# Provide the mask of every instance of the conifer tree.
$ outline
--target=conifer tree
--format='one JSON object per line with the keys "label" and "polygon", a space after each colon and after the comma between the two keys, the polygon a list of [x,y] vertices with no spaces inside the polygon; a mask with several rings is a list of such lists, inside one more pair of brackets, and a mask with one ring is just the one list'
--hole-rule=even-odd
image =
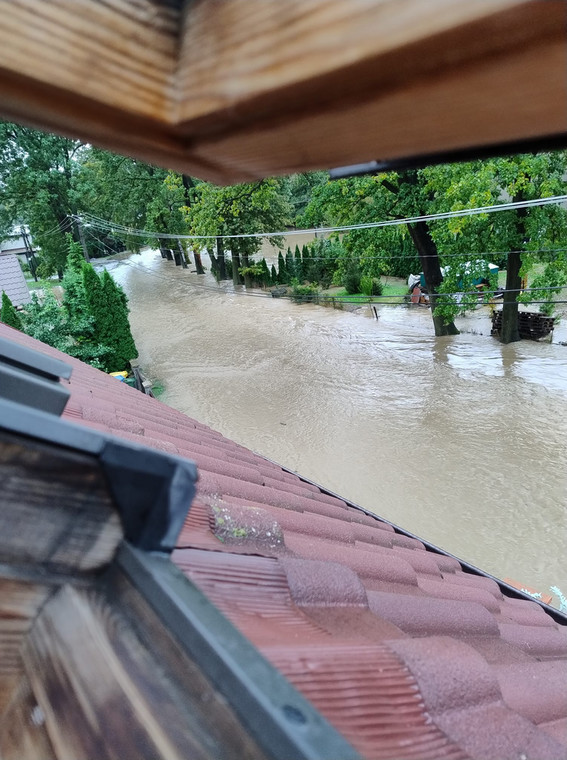
{"label": "conifer tree", "polygon": [[287,277],[287,281],[290,282],[296,276],[293,256],[290,248],[288,247],[286,254],[285,260]]}
{"label": "conifer tree", "polygon": [[304,280],[311,282],[313,278],[313,267],[311,259],[311,251],[309,246],[304,245],[302,248],[302,271]]}
{"label": "conifer tree", "polygon": [[288,282],[288,278],[286,266],[284,258],[281,251],[280,251],[278,255],[278,283],[282,284],[286,284]]}
{"label": "conifer tree", "polygon": [[266,258],[262,258],[260,265],[262,269],[261,280],[263,286],[269,286],[271,279],[270,270],[265,259]]}
{"label": "conifer tree", "polygon": [[106,304],[101,281],[93,267],[85,262],[82,266],[82,276],[88,310],[93,322],[93,339],[97,342],[111,347],[111,343],[106,339],[112,328],[112,318]]}
{"label": "conifer tree", "polygon": [[9,326],[21,331],[22,329],[22,321],[10,299],[6,292],[2,290],[2,302],[0,312],[0,321]]}
{"label": "conifer tree", "polygon": [[278,277],[275,265],[273,264],[272,263],[271,270],[271,283],[272,285],[276,285],[278,281]]}
{"label": "conifer tree", "polygon": [[127,368],[129,361],[139,356],[131,331],[128,316],[127,298],[122,288],[117,284],[109,273],[105,269],[101,279],[104,303],[111,318],[111,329],[107,327],[106,343],[113,349],[109,360],[109,371],[120,371]]}
{"label": "conifer tree", "polygon": [[63,305],[73,331],[81,334],[92,334],[92,322],[83,279],[83,270],[84,260],[81,245],[73,241],[72,236],[67,235],[69,252],[67,256],[62,285],[64,292],[64,298]]}
{"label": "conifer tree", "polygon": [[303,268],[302,261],[301,253],[298,245],[295,246],[294,261],[295,271],[295,275],[300,282],[303,282],[304,278]]}

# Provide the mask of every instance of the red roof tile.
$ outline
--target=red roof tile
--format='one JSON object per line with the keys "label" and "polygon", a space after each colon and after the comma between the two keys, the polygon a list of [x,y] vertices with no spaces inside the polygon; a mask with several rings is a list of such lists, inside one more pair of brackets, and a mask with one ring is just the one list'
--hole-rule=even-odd
{"label": "red roof tile", "polygon": [[66,360],[75,368],[70,383],[71,397],[63,416],[75,422],[196,460],[200,473],[198,493],[171,558],[366,758],[483,760],[567,758],[567,630],[534,602],[507,597],[493,579],[467,572],[456,559],[428,550],[421,541],[397,533],[392,526],[350,506],[186,416],[85,365],[0,324],[0,335]]}

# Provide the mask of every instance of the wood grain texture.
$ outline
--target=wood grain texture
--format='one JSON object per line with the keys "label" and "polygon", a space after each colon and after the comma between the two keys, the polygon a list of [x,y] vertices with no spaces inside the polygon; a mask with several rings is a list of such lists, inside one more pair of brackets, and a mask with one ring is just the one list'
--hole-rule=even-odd
{"label": "wood grain texture", "polygon": [[492,59],[453,70],[449,75],[439,76],[386,92],[379,99],[341,99],[313,113],[294,114],[293,122],[284,118],[257,123],[253,129],[244,128],[196,143],[194,153],[204,161],[216,160],[228,176],[249,180],[258,176],[281,174],[353,164],[369,160],[385,160],[423,155],[474,146],[478,147],[534,137],[567,132],[567,51],[564,35],[560,34],[552,40],[500,58],[496,72]]}
{"label": "wood grain texture", "polygon": [[[340,96],[341,92],[319,90],[326,83],[340,83],[346,92],[392,85],[404,78],[418,76],[423,72],[483,54],[495,48],[508,47],[511,43],[501,32],[525,37],[534,33],[523,26],[519,17],[528,0],[426,0],[354,0],[350,2],[327,0],[289,0],[285,4],[274,0],[220,0],[194,0],[185,15],[176,86],[179,103],[177,122],[194,121],[206,114],[236,108],[235,119],[241,118],[248,102],[259,108],[262,95],[284,94],[279,106],[285,109],[287,100],[307,91],[314,100]],[[482,24],[483,38],[475,34],[474,22]],[[498,21],[506,10],[505,21]],[[270,98],[270,106],[278,105]]]}
{"label": "wood grain texture", "polygon": [[4,435],[0,439],[0,562],[8,564],[23,564],[42,565],[44,570],[71,572],[91,571],[104,566],[111,560],[122,537],[120,521],[109,496],[103,475],[95,458],[76,454],[60,448],[29,444]]}
{"label": "wood grain texture", "polygon": [[[228,725],[223,715],[227,708],[214,695],[194,666],[192,671],[185,671],[190,687],[187,693],[177,691],[171,680],[170,658],[163,659],[159,641],[150,649],[143,644],[125,619],[98,595],[66,586],[46,604],[28,636],[23,653],[24,664],[35,696],[46,717],[46,728],[58,760],[121,760],[125,758],[177,760],[232,760],[261,757],[241,736],[242,731],[236,722]],[[143,626],[148,624],[148,619],[138,622]],[[178,663],[179,669],[186,667],[186,663]]]}
{"label": "wood grain texture", "polygon": [[72,93],[92,98],[103,104],[118,106],[121,110],[167,120],[170,82],[174,67],[178,28],[178,13],[174,5],[154,0],[46,0],[0,0],[0,67],[22,74],[47,85],[55,83]]}
{"label": "wood grain texture", "polygon": [[25,582],[7,578],[0,577],[0,715],[4,712],[14,689],[23,675],[23,666],[21,658],[21,648],[24,637],[30,629],[37,613],[48,597],[52,593],[53,587],[47,584]]}
{"label": "wood grain texture", "polygon": [[45,729],[45,720],[43,714],[36,701],[27,678],[23,674],[16,684],[9,703],[4,711],[0,715],[0,757],[4,760],[57,760]]}
{"label": "wood grain texture", "polygon": [[566,9],[564,0],[286,0],[192,0],[182,5],[174,0],[0,0],[0,115],[79,138],[119,152],[225,184],[275,174],[376,160],[386,160],[567,133]]}

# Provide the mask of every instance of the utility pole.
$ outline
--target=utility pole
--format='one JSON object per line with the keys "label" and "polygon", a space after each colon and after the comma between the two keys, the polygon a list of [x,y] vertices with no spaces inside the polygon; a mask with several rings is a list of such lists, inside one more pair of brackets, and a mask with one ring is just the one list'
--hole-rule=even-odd
{"label": "utility pole", "polygon": [[83,254],[86,262],[90,262],[90,258],[85,240],[83,228],[79,217],[76,216],[75,219],[81,244],[83,249]]}
{"label": "utility pole", "polygon": [[30,243],[25,227],[21,226],[20,230],[22,238],[24,242],[25,252],[26,258],[30,271],[33,276],[36,283],[38,280],[36,272],[36,267],[33,250]]}

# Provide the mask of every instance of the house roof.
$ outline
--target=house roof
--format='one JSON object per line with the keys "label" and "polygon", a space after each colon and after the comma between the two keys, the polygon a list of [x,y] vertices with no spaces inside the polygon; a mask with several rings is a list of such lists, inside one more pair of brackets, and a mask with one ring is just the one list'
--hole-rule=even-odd
{"label": "house roof", "polygon": [[221,183],[369,161],[388,162],[454,151],[526,141],[566,146],[567,140],[567,55],[564,0],[403,0],[310,0],[308,13],[303,2],[225,0],[218,2],[187,0],[57,0],[13,0],[3,3],[0,30],[0,116],[76,137],[97,145]]}
{"label": "house roof", "polygon": [[197,494],[172,556],[173,561],[366,758],[525,758],[547,760],[567,757],[567,628],[535,602],[511,597],[491,578],[469,572],[454,558],[431,550],[419,540],[397,532],[391,524],[369,515],[156,400],[143,395],[103,373],[1,324],[0,335],[71,363],[70,396],[63,417],[73,422],[195,460],[200,476]]}
{"label": "house roof", "polygon": [[5,291],[13,304],[16,306],[31,302],[31,298],[29,290],[18,259],[15,254],[8,254],[0,253],[0,292]]}

